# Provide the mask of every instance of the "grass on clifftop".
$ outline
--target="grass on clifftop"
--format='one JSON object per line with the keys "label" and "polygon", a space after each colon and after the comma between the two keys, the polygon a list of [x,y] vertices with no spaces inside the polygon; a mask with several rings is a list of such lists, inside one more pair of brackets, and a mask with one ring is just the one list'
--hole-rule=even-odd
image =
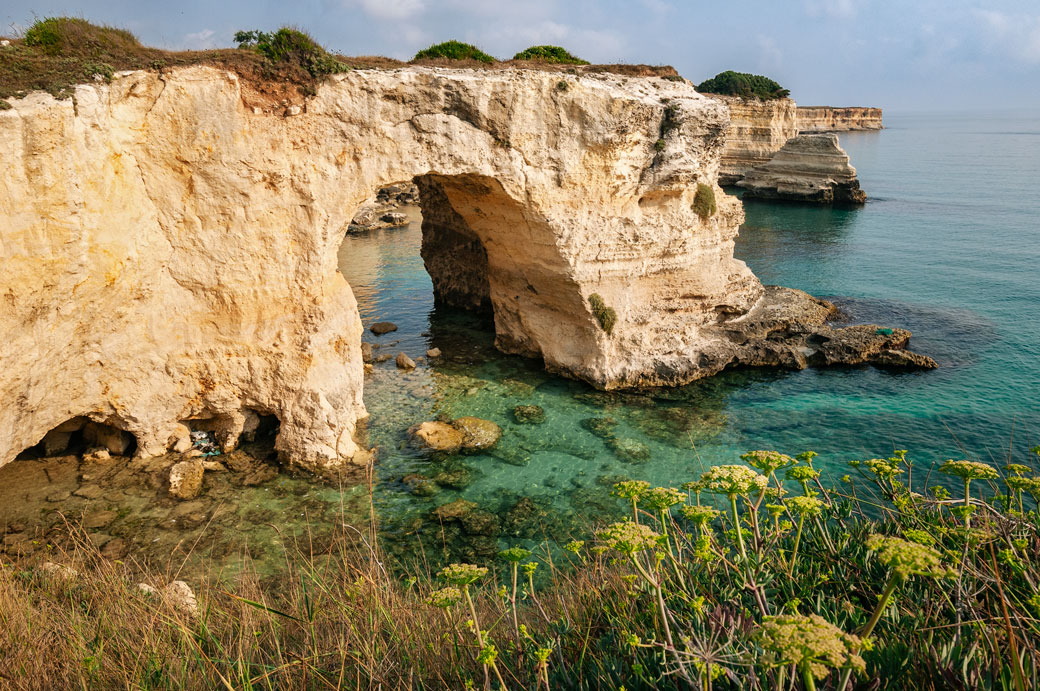
{"label": "grass on clifftop", "polygon": [[746,99],[757,98],[764,100],[770,100],[788,97],[790,92],[771,79],[764,76],[730,71],[725,71],[697,85],[696,90],[703,93],[738,96]]}
{"label": "grass on clifftop", "polygon": [[[613,487],[620,519],[551,552],[547,542],[508,546],[496,560],[398,572],[380,548],[374,528],[336,522],[336,538],[317,547],[309,535],[283,536],[284,569],[264,577],[250,570],[195,586],[200,606],[194,613],[134,586],[140,580],[160,588],[177,576],[177,565],[159,571],[103,558],[82,531],[70,552],[48,544],[36,562],[0,562],[0,685],[5,688],[266,689],[368,688],[643,689],[972,689],[1028,691],[1040,674],[1040,478],[1035,467],[952,460],[919,469],[904,450],[885,458],[854,461],[839,482],[823,474],[809,451],[794,457],[770,450],[743,453],[740,464],[716,466],[661,488],[639,480],[619,479]],[[432,544],[417,560],[438,553]]]}
{"label": "grass on clifftop", "polygon": [[513,60],[523,61],[527,60],[534,61],[538,61],[555,64],[589,65],[589,62],[573,55],[568,51],[562,47],[549,45],[531,46],[513,56]]}
{"label": "grass on clifftop", "polygon": [[472,60],[484,63],[492,63],[496,62],[495,58],[472,45],[454,40],[450,40],[429,47],[417,52],[412,61],[444,59],[461,61]]}

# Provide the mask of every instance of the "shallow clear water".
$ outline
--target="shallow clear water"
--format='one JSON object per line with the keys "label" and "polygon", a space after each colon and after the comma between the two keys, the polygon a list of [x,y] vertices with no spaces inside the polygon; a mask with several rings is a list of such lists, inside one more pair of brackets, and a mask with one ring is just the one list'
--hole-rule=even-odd
{"label": "shallow clear water", "polygon": [[[419,225],[347,238],[341,251],[341,270],[354,288],[365,324],[385,319],[398,323],[400,331],[381,337],[365,336],[393,354],[403,350],[414,357],[434,345],[446,356],[407,375],[397,371],[392,360],[379,365],[366,383],[370,441],[380,447],[378,505],[392,525],[405,516],[426,517],[431,507],[461,497],[502,513],[521,495],[535,497],[556,534],[614,506],[605,495],[610,481],[620,474],[672,485],[696,477],[707,464],[737,462],[741,451],[766,447],[793,454],[811,448],[820,454],[818,465],[843,473],[846,460],[880,456],[905,447],[921,466],[953,457],[999,462],[1028,459],[1028,447],[1040,443],[1040,284],[1036,274],[1040,250],[1040,201],[1032,187],[1040,176],[1040,118],[997,114],[988,117],[888,116],[886,131],[840,135],[871,200],[864,208],[843,210],[748,202],[736,253],[767,283],[784,284],[836,301],[850,322],[873,322],[912,329],[912,348],[936,358],[942,367],[933,372],[895,373],[859,368],[791,372],[735,370],[684,388],[644,395],[606,394],[541,372],[539,363],[495,352],[491,326],[470,315],[434,310],[431,284],[421,265]],[[406,429],[422,419],[474,415],[495,421],[505,429],[501,444],[493,453],[432,462],[407,446]],[[460,490],[444,487],[432,498],[415,498],[400,480],[409,473],[437,474],[470,472],[470,483]],[[614,437],[645,445],[650,459],[634,464],[589,430],[589,418],[612,418]],[[517,425],[511,411],[518,404],[536,404],[546,409],[545,425]]]}

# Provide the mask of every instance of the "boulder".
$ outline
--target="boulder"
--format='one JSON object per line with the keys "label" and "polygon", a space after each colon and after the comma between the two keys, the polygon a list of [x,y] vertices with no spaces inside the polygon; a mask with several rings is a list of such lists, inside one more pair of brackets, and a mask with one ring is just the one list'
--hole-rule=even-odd
{"label": "boulder", "polygon": [[463,433],[462,449],[465,451],[478,452],[492,449],[498,442],[502,434],[502,430],[496,423],[479,418],[466,416],[453,421],[453,426]]}
{"label": "boulder", "polygon": [[464,440],[464,433],[450,424],[437,421],[426,421],[409,429],[409,433],[415,443],[419,446],[428,450],[451,453],[457,452],[462,448]]}
{"label": "boulder", "polygon": [[61,432],[56,430],[52,430],[45,435],[42,443],[44,450],[45,456],[55,456],[67,450],[71,439],[71,432]]}
{"label": "boulder", "polygon": [[113,455],[124,455],[132,443],[132,436],[122,430],[92,421],[86,424],[83,429],[83,436],[89,444],[106,448]]}
{"label": "boulder", "polygon": [[171,495],[179,499],[186,500],[194,499],[201,492],[204,472],[204,463],[197,458],[176,463],[171,469],[169,477]]}
{"label": "boulder", "polygon": [[371,363],[373,360],[373,351],[372,344],[368,342],[362,342],[361,347],[361,351],[362,359],[363,363]]}
{"label": "boulder", "polygon": [[402,352],[397,355],[395,362],[398,368],[404,370],[411,370],[416,367],[416,363],[408,355]]}
{"label": "boulder", "polygon": [[106,464],[112,462],[112,456],[107,448],[99,447],[91,447],[83,454],[83,460],[85,463],[100,464]]}
{"label": "boulder", "polygon": [[514,408],[513,413],[515,419],[518,423],[525,424],[543,424],[546,420],[545,413],[542,407],[535,405],[519,405]]}
{"label": "boulder", "polygon": [[369,328],[370,331],[377,336],[380,336],[397,330],[398,328],[396,324],[387,321],[385,322],[379,322],[372,324]]}
{"label": "boulder", "polygon": [[442,351],[438,348],[431,348],[426,351],[426,356],[429,358],[436,358],[442,356]]}

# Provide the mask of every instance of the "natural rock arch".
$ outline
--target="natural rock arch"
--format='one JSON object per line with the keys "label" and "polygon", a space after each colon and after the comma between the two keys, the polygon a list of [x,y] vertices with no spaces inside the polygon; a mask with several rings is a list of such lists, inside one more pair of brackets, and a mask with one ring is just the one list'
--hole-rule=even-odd
{"label": "natural rock arch", "polygon": [[[139,455],[160,454],[183,437],[183,420],[213,419],[228,446],[256,415],[276,415],[282,424],[276,444],[287,460],[314,468],[354,456],[354,423],[365,415],[360,347],[362,327],[352,291],[336,268],[337,248],[356,209],[381,185],[412,178],[444,200],[429,222],[443,231],[424,253],[441,296],[453,295],[444,257],[477,238],[487,255],[488,299],[494,306],[498,344],[506,351],[544,357],[547,368],[605,387],[681,383],[719,370],[732,356],[718,322],[746,312],[763,293],[758,280],[731,254],[741,207],[715,186],[727,114],[724,106],[697,95],[687,83],[604,74],[579,76],[523,70],[480,71],[414,68],[389,71],[359,70],[333,78],[301,109],[245,107],[239,78],[214,68],[194,67],[163,74],[136,72],[118,75],[111,85],[79,86],[73,103],[34,93],[0,113],[0,206],[3,288],[0,329],[9,336],[0,346],[0,465],[67,419],[82,415],[134,434]],[[719,212],[701,219],[691,210],[697,182],[714,187]],[[587,304],[594,292],[617,311],[617,325],[608,337]]]}

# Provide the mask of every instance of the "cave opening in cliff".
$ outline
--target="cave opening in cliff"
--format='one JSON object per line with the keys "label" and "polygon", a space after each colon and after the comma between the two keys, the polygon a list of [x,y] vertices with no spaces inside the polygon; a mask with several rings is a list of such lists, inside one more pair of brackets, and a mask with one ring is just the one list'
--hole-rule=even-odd
{"label": "cave opening in cliff", "polygon": [[48,431],[38,443],[24,450],[18,455],[16,459],[35,459],[68,455],[96,454],[100,451],[112,456],[132,457],[137,447],[136,439],[133,434],[110,425],[93,421],[86,417],[76,416],[65,421]]}

